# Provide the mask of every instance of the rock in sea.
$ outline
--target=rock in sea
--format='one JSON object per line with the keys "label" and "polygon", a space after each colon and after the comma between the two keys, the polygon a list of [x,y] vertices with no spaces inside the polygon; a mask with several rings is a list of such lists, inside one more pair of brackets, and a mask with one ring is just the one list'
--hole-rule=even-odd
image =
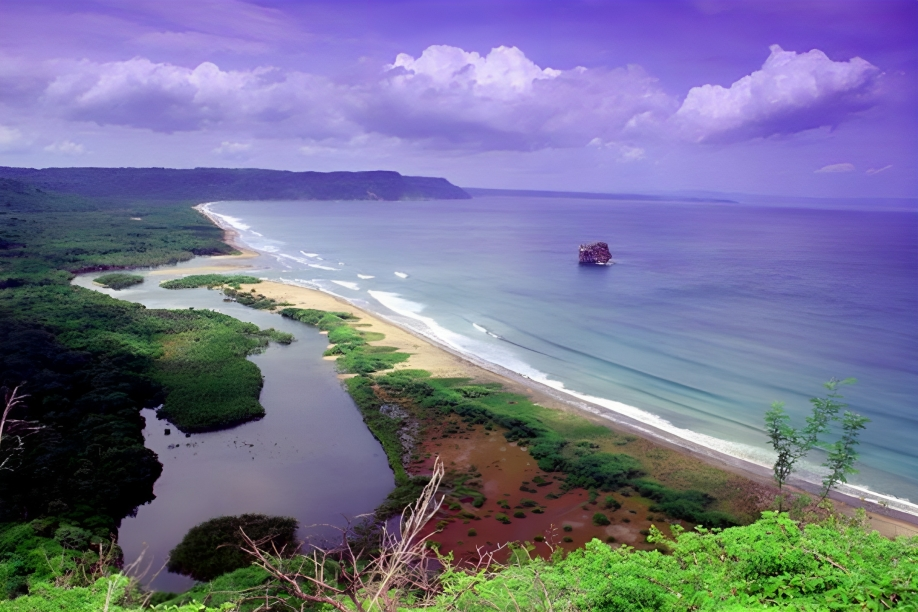
{"label": "rock in sea", "polygon": [[611,255],[607,243],[603,242],[597,242],[593,243],[580,245],[579,252],[579,263],[582,265],[610,265],[611,259]]}

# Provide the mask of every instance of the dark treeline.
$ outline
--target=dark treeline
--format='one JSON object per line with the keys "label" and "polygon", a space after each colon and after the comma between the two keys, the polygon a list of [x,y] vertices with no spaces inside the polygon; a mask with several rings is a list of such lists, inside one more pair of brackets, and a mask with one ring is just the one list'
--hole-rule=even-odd
{"label": "dark treeline", "polygon": [[198,202],[233,199],[266,200],[395,200],[468,199],[470,195],[443,178],[406,176],[390,171],[342,172],[297,172],[255,169],[198,168],[191,169],[141,168],[53,168],[39,169],[0,167],[0,177],[17,180],[48,190],[98,198],[174,201],[186,200]]}
{"label": "dark treeline", "polygon": [[190,259],[193,255],[231,253],[232,249],[221,241],[223,233],[185,203],[153,206],[142,202],[114,202],[55,192],[4,178],[0,182],[0,385],[27,395],[12,417],[32,422],[39,430],[23,439],[22,449],[7,435],[0,445],[0,455],[11,460],[0,474],[0,596],[24,593],[30,576],[57,575],[97,562],[99,545],[110,540],[122,518],[153,498],[153,485],[162,470],[155,454],[143,445],[141,408],[165,404],[160,415],[168,415],[182,431],[199,431],[230,426],[264,415],[258,397],[262,383],[259,369],[244,357],[265,347],[270,340],[289,342],[292,338],[209,311],[150,309],[69,284],[75,271],[152,266]]}

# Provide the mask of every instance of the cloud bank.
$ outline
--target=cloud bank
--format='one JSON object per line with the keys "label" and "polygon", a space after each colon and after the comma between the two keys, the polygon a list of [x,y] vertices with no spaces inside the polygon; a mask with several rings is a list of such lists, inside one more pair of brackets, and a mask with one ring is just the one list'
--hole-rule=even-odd
{"label": "cloud bank", "polygon": [[[665,141],[722,143],[794,133],[823,126],[835,126],[877,102],[880,70],[860,57],[834,62],[818,49],[799,54],[773,45],[764,66],[726,87],[711,83],[691,88],[683,99],[667,91],[641,67],[559,69],[539,66],[516,47],[496,47],[485,55],[446,45],[433,45],[416,57],[402,52],[373,79],[343,83],[321,75],[269,67],[227,71],[208,61],[190,68],[139,57],[119,62],[61,61],[43,64],[39,70],[23,65],[21,79],[5,71],[3,79],[32,85],[3,100],[23,113],[38,111],[64,120],[144,129],[164,133],[210,131],[240,138],[300,138],[307,143],[354,143],[367,138],[446,150],[519,151],[593,146],[616,151],[619,161],[643,160],[648,142]],[[248,155],[248,147],[228,140],[213,153],[236,158]],[[22,139],[15,126],[0,134],[0,147]]]}
{"label": "cloud bank", "polygon": [[877,80],[880,70],[858,56],[846,62],[834,62],[818,49],[800,54],[773,45],[762,69],[740,79],[727,88],[717,85],[705,85],[691,89],[673,118],[673,123],[686,137],[699,141],[734,141],[780,134],[789,134],[826,125],[837,125],[851,114],[869,107],[875,102]]}

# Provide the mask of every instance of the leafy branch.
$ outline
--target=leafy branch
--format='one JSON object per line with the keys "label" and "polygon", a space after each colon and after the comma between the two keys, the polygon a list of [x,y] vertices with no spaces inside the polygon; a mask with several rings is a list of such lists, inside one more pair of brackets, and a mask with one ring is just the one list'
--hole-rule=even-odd
{"label": "leafy branch", "polygon": [[829,474],[824,478],[822,500],[826,497],[831,489],[840,482],[846,482],[847,475],[856,472],[853,466],[858,457],[856,450],[859,433],[870,419],[846,410],[841,417],[842,435],[839,440],[831,444],[822,441],[821,437],[829,432],[832,424],[839,420],[839,413],[848,406],[842,401],[839,386],[853,384],[857,379],[849,378],[839,380],[834,378],[823,384],[827,391],[826,396],[811,398],[812,412],[806,419],[806,425],[801,429],[794,428],[782,402],[774,402],[765,415],[766,431],[777,456],[773,468],[774,478],[779,488],[779,511],[783,510],[783,487],[796,468],[798,462],[814,448],[821,447],[827,449],[828,457],[823,465],[829,469]]}

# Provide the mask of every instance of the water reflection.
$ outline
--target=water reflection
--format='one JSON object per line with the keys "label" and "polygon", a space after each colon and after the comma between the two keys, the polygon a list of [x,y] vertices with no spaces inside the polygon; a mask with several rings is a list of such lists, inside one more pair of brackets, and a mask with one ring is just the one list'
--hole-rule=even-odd
{"label": "water reflection", "polygon": [[[153,410],[143,410],[146,419],[145,444],[158,454],[164,472],[153,488],[157,499],[139,508],[136,516],[124,519],[118,537],[128,562],[138,557],[145,548],[144,565],[151,568],[144,581],[157,590],[182,591],[192,586],[193,580],[163,571],[153,579],[153,574],[162,567],[167,555],[189,528],[212,517],[253,512],[296,517],[300,522],[302,538],[310,525],[327,523],[343,525],[345,518],[372,511],[395,485],[381,446],[366,428],[354,404],[336,377],[334,363],[320,358],[328,339],[313,328],[275,315],[224,302],[220,293],[203,289],[169,291],[158,288],[158,282],[171,277],[147,272],[145,284],[115,293],[92,285],[92,274],[77,278],[75,284],[103,291],[121,299],[142,303],[151,308],[209,308],[259,325],[293,333],[298,340],[289,346],[272,345],[265,353],[251,357],[266,379],[261,398],[267,417],[230,430],[185,436],[167,423],[156,418]],[[176,266],[177,274],[193,264]]]}

